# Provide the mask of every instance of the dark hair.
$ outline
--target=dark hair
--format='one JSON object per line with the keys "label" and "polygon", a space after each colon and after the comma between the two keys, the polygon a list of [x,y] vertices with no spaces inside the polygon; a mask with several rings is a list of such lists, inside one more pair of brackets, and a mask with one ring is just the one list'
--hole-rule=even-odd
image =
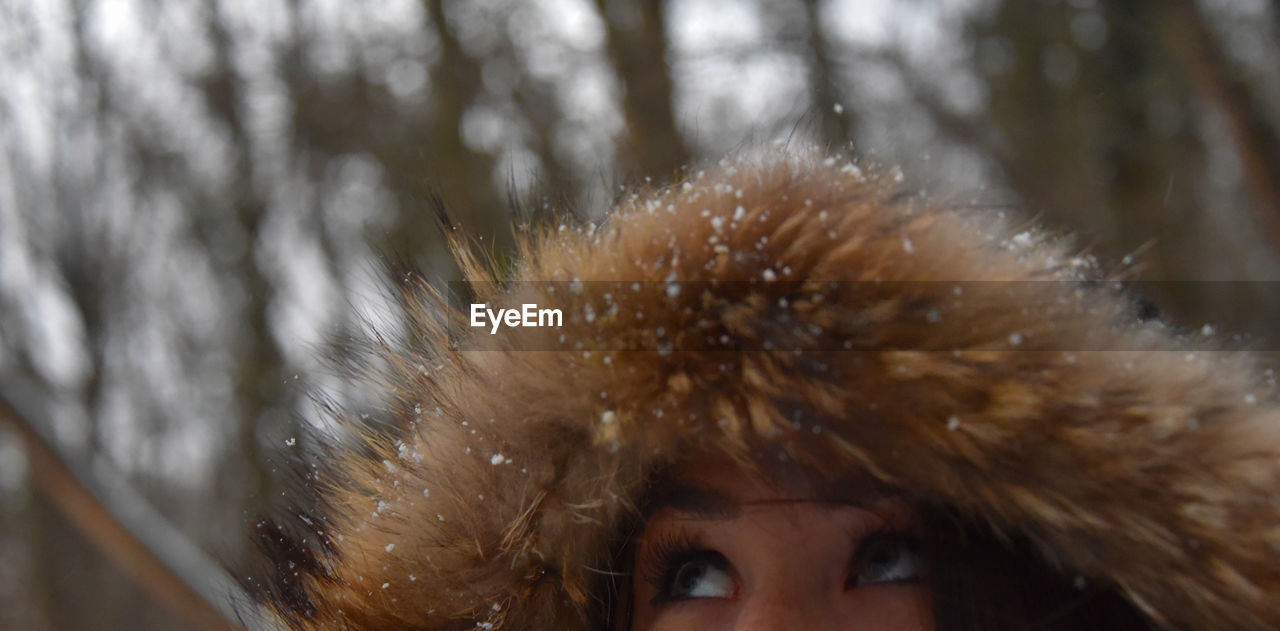
{"label": "dark hair", "polygon": [[933,599],[935,629],[941,631],[1151,631],[1152,624],[1113,587],[1055,570],[1038,555],[1023,537],[1001,538],[944,510],[925,510],[923,516],[931,567],[929,582]]}

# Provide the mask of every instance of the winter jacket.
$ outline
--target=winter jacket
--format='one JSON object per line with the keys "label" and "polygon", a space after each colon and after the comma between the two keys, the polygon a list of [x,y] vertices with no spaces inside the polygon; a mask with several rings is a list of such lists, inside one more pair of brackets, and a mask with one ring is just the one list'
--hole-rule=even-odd
{"label": "winter jacket", "polygon": [[[359,447],[335,447],[313,486],[323,507],[301,524],[265,532],[281,569],[271,607],[293,629],[486,629],[546,631],[602,628],[608,615],[608,582],[653,476],[690,453],[715,449],[744,464],[784,459],[823,473],[857,471],[961,514],[995,533],[1023,538],[1047,566],[1116,591],[1159,629],[1280,630],[1280,419],[1273,380],[1249,352],[1207,350],[1207,339],[1184,337],[1150,318],[1070,245],[993,211],[940,204],[906,192],[896,179],[849,162],[793,153],[728,161],[668,188],[639,191],[623,200],[596,226],[544,230],[525,240],[515,264],[502,274],[458,248],[469,283],[444,296],[412,277],[401,286],[405,325],[369,346],[363,376],[393,424],[363,431]],[[562,326],[473,326],[470,304],[561,308]]]}

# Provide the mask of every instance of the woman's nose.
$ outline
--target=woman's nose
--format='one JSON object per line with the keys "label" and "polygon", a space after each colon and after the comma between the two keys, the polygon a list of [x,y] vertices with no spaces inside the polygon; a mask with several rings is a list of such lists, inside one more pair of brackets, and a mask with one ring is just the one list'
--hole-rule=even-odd
{"label": "woman's nose", "polygon": [[734,631],[763,631],[809,629],[844,629],[846,621],[842,621],[839,604],[821,594],[819,589],[809,593],[794,590],[774,590],[748,595],[733,627]]}

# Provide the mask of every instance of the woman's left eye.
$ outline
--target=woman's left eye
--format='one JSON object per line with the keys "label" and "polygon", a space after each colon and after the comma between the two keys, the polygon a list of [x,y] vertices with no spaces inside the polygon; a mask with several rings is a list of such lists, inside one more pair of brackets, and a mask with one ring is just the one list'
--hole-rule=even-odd
{"label": "woman's left eye", "polygon": [[862,545],[856,555],[849,582],[851,586],[858,586],[883,583],[910,582],[920,578],[924,564],[918,545],[910,539],[898,536],[887,535],[874,537]]}

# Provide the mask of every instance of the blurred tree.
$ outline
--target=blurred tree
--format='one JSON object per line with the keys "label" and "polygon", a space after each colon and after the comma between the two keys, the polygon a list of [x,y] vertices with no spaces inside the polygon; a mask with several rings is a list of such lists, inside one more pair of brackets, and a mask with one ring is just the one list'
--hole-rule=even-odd
{"label": "blurred tree", "polygon": [[[1264,127],[1246,98],[1230,98],[1220,76],[1227,71],[1212,36],[1193,2],[1100,3],[1096,6],[1004,2],[988,17],[973,21],[978,60],[988,86],[989,104],[986,114],[961,133],[967,138],[991,138],[980,147],[996,162],[1013,190],[1031,207],[1108,244],[1102,252],[1114,260],[1142,251],[1140,278],[1159,281],[1251,278],[1248,270],[1215,256],[1227,239],[1205,208],[1211,145],[1235,142],[1232,151],[1245,165],[1245,187],[1254,190],[1255,207],[1268,207],[1274,175],[1247,168],[1266,152],[1267,135],[1243,132],[1221,136],[1211,120],[1226,113],[1228,132],[1235,126]],[[1187,319],[1222,322],[1232,307],[1239,315],[1242,285],[1164,283],[1148,286],[1155,298]],[[1272,212],[1265,211],[1231,220],[1270,228]],[[1255,293],[1249,299],[1252,309],[1274,311],[1276,298]],[[1280,244],[1253,241],[1247,247],[1268,250]],[[1236,317],[1233,327],[1248,326]]]}
{"label": "blurred tree", "polygon": [[618,152],[623,158],[621,169],[632,177],[647,175],[668,180],[689,158],[682,135],[676,126],[667,51],[666,22],[664,18],[665,3],[641,0],[596,0],[606,26],[609,55],[622,84],[622,107],[626,121],[626,134]]}
{"label": "blurred tree", "polygon": [[835,147],[842,147],[854,138],[851,122],[852,111],[846,113],[841,94],[843,87],[840,74],[837,69],[839,65],[839,53],[832,45],[822,19],[822,4],[816,0],[803,0],[803,12],[805,29],[803,40],[809,48],[808,62],[811,68],[811,83],[813,95],[814,116],[818,117],[817,130],[819,138]]}
{"label": "blurred tree", "polygon": [[1164,42],[1170,50],[1173,59],[1180,64],[1200,99],[1220,112],[1228,141],[1241,162],[1243,182],[1258,225],[1263,227],[1273,246],[1280,247],[1280,132],[1265,114],[1265,105],[1239,69],[1230,64],[1202,12],[1192,0],[1176,0],[1169,4],[1167,22],[1163,30]]}

